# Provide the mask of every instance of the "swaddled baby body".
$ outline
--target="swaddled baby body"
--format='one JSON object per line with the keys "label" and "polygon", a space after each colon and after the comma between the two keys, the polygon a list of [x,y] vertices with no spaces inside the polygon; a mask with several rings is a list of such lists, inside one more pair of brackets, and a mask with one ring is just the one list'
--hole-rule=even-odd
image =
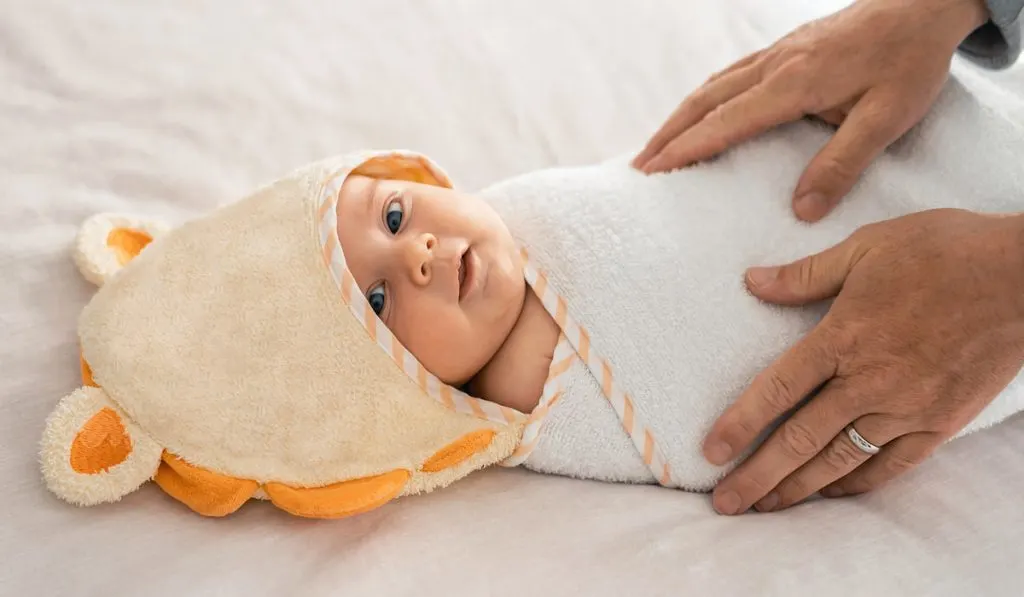
{"label": "swaddled baby body", "polygon": [[[472,195],[420,184],[349,177],[339,199],[339,238],[354,277],[378,315],[423,365],[443,381],[482,398],[532,415],[521,445],[509,462],[544,472],[610,481],[650,482],[696,490],[708,489],[736,463],[714,468],[701,457],[700,443],[711,424],[757,373],[813,327],[827,311],[828,304],[785,310],[758,303],[743,287],[742,272],[751,265],[786,262],[837,244],[862,225],[925,209],[953,207],[992,212],[1020,211],[1023,206],[991,197],[1011,197],[1024,172],[1012,155],[1024,145],[1018,131],[954,85],[936,108],[958,113],[927,121],[873,167],[838,210],[828,219],[811,227],[797,222],[789,210],[790,184],[829,135],[825,128],[804,121],[782,128],[706,164],[666,175],[646,177],[630,169],[625,158],[594,166],[529,173]],[[999,422],[1024,406],[1019,378],[960,434]],[[958,133],[966,126],[989,132],[980,136],[992,171],[976,157],[982,152]]]}

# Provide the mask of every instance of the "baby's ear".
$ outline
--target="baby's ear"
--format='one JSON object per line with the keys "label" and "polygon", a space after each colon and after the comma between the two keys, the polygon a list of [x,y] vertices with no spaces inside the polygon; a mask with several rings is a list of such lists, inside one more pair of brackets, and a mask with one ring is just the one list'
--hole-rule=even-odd
{"label": "baby's ear", "polygon": [[159,222],[113,214],[98,214],[86,220],[81,227],[77,236],[74,252],[74,259],[83,276],[97,286],[101,286],[119,271],[151,242],[167,231],[167,227]]}

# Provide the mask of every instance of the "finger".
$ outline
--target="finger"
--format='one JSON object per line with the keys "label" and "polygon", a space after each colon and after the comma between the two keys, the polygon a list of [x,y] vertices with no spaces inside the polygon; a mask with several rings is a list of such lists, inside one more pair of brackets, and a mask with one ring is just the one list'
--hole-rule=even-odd
{"label": "finger", "polygon": [[830,109],[814,115],[815,118],[835,127],[840,126],[845,118],[846,114],[840,109]]}
{"label": "finger", "polygon": [[827,497],[838,497],[845,495],[865,493],[874,489],[912,469],[928,458],[943,440],[940,434],[921,432],[902,436],[888,444],[866,463],[839,480],[827,486],[821,493]]}
{"label": "finger", "polygon": [[780,124],[798,119],[803,116],[801,97],[777,84],[770,85],[758,84],[709,112],[704,118],[691,127],[683,130],[641,168],[645,173],[662,172],[710,158],[733,146]]}
{"label": "finger", "polygon": [[761,56],[762,51],[758,51],[747,55],[724,69],[711,75],[704,84],[712,82],[728,73],[742,68],[750,64],[751,64]]}
{"label": "finger", "polygon": [[746,273],[746,285],[750,292],[763,301],[783,305],[800,305],[825,299],[837,295],[853,268],[864,253],[864,249],[856,239],[849,236],[846,240],[826,250],[783,266],[750,268]]}
{"label": "finger", "polygon": [[904,126],[904,117],[894,107],[898,103],[885,99],[885,95],[868,93],[854,105],[832,138],[811,161],[798,182],[794,196],[793,210],[801,220],[811,222],[818,221],[830,212],[849,191],[870,163],[892,143],[905,133],[909,126]]}
{"label": "finger", "polygon": [[714,423],[703,444],[703,452],[709,462],[716,465],[724,465],[750,445],[765,429],[809,394],[834,375],[838,364],[837,352],[833,347],[826,327],[819,324],[815,329],[756,377],[748,388]]}
{"label": "finger", "polygon": [[[775,489],[754,505],[757,510],[764,512],[787,508],[804,500],[828,485],[845,476],[868,460],[873,455],[859,448],[852,441],[845,428],[812,460],[798,469],[781,482]],[[882,447],[900,435],[890,419],[879,415],[867,415],[856,420],[852,425],[862,437],[876,446]]]}
{"label": "finger", "polygon": [[671,141],[704,118],[707,114],[732,98],[756,85],[760,78],[760,71],[752,64],[722,74],[719,78],[704,84],[684,100],[670,116],[658,131],[652,137],[642,152],[634,159],[633,167],[647,172],[646,167]]}
{"label": "finger", "polygon": [[768,438],[751,456],[723,479],[715,488],[713,501],[716,508],[721,514],[735,514],[744,512],[764,497],[789,475],[816,457],[844,428],[849,422],[858,418],[860,405],[845,383],[833,381],[797,411],[777,429]]}

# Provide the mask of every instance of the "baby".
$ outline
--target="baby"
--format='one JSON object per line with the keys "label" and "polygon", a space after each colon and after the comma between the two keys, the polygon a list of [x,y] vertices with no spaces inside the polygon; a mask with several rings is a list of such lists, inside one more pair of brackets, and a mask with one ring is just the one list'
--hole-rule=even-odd
{"label": "baby", "polygon": [[[879,160],[831,218],[811,227],[796,222],[788,209],[789,185],[827,138],[827,130],[809,122],[794,123],[731,152],[713,163],[650,178],[629,169],[626,157],[595,166],[530,173],[471,195],[441,186],[349,175],[337,201],[337,233],[348,267],[374,312],[423,366],[443,382],[482,399],[531,415],[521,447],[508,462],[543,472],[609,481],[651,483],[696,490],[707,490],[733,466],[713,467],[701,458],[700,443],[711,424],[761,369],[814,327],[829,304],[784,310],[760,304],[743,289],[742,273],[749,265],[787,262],[840,242],[862,225],[930,208],[955,207],[985,211],[1020,211],[1023,206],[990,197],[1012,197],[1022,171],[964,172],[982,149],[952,138],[955,126],[976,126],[992,135],[981,135],[991,164],[1013,164],[1020,135],[956,87],[943,100],[957,117],[926,121],[896,149]],[[1018,379],[960,435],[998,422],[1024,407],[1024,386]],[[991,193],[978,193],[978,179],[985,179]],[[990,158],[993,152],[1007,152],[1006,161]]]}
{"label": "baby", "polygon": [[374,179],[354,174],[345,180],[338,202],[338,234],[349,268],[374,312],[431,373],[448,385],[465,388],[472,394],[528,414],[538,405],[560,331],[535,294],[527,291],[520,251],[498,213],[478,197],[450,189],[413,182]]}

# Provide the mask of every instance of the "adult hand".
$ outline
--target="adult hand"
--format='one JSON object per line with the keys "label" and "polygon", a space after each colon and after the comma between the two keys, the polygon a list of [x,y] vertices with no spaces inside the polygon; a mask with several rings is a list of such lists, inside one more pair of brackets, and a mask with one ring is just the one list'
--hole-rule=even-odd
{"label": "adult hand", "polygon": [[[764,371],[714,425],[704,444],[704,456],[714,464],[723,464],[743,451],[774,421],[817,390],[817,394],[778,427],[752,455],[717,485],[712,502],[722,514],[742,513],[755,504],[759,511],[786,508],[821,490],[826,497],[865,492],[912,468],[965,426],[1010,383],[1024,365],[1024,215],[998,216],[955,210],[933,210],[866,226],[833,248],[781,268],[751,269],[746,284],[757,297],[776,304],[796,305],[836,296],[828,314],[805,338]],[[865,440],[883,449],[873,457],[856,446],[844,430],[850,423]]]}
{"label": "adult hand", "polygon": [[984,0],[860,0],[842,11],[803,26],[766,49],[754,53],[715,75],[683,101],[633,161],[633,166],[648,174],[679,168],[710,157],[775,126],[811,114],[839,127],[832,140],[812,160],[795,187],[793,208],[798,218],[814,222],[825,216],[849,190],[875,157],[918,122],[932,105],[946,79],[953,53],[964,38],[989,18]]}

